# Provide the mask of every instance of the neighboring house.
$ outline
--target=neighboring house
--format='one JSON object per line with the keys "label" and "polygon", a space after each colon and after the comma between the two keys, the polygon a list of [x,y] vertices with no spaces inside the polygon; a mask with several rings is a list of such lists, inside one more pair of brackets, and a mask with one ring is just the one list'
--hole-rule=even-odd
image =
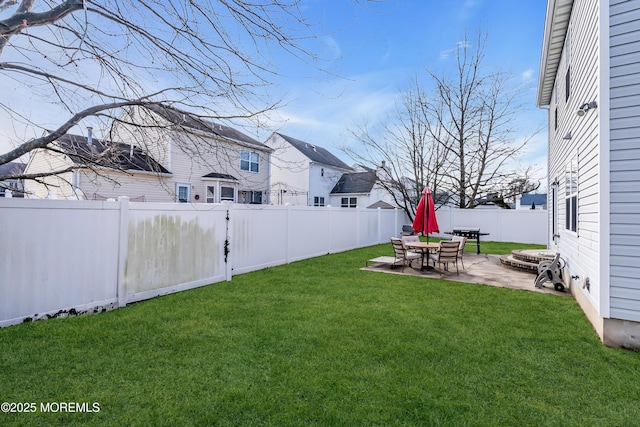
{"label": "neighboring house", "polygon": [[343,174],[353,172],[353,169],[327,150],[314,144],[309,143],[278,133],[273,133],[264,144],[273,149],[271,160],[271,198],[272,204],[281,205],[287,204],[309,206],[325,206],[330,204],[330,193]]}
{"label": "neighboring house", "polygon": [[[24,183],[22,179],[7,179],[0,181],[0,197],[13,197],[20,198],[24,197]],[[12,162],[0,165],[0,176],[15,175],[23,174],[26,167],[26,164],[18,162]]]}
{"label": "neighboring house", "polygon": [[640,349],[640,163],[640,1],[624,1],[548,0],[537,97],[537,105],[548,109],[549,247],[558,251],[566,263],[563,273],[565,281],[571,282],[571,291],[605,344]]}
{"label": "neighboring house", "polygon": [[516,209],[525,210],[530,210],[534,209],[539,210],[543,210],[547,209],[547,194],[532,194],[526,193],[516,198],[517,200],[515,207]]}
{"label": "neighboring house", "polygon": [[[47,173],[53,171],[65,171],[55,175],[43,177],[37,181],[27,180],[25,184],[25,190],[30,198],[72,199],[79,200],[103,200],[120,196],[129,196],[132,200],[143,201],[150,199],[166,197],[158,183],[159,177],[170,175],[166,169],[139,149],[125,144],[99,140],[90,134],[86,137],[77,135],[65,134],[57,140],[48,148],[35,150],[26,167],[25,173],[30,174]],[[92,167],[88,167],[88,160],[95,163]]]}
{"label": "neighboring house", "polygon": [[333,206],[338,206],[350,208],[359,207],[392,209],[396,208],[388,191],[381,187],[378,181],[378,170],[361,167],[362,171],[344,173],[330,192],[330,204]]}
{"label": "neighboring house", "polygon": [[[216,203],[224,201],[243,203],[268,203],[270,149],[254,139],[230,127],[198,118],[192,115],[165,106],[152,106],[153,112],[137,107],[129,108],[118,121],[114,122],[110,133],[112,139],[119,142],[105,142],[90,138],[95,155],[110,150],[123,161],[117,168],[105,168],[96,173],[84,165],[80,155],[61,155],[49,150],[39,150],[29,167],[33,171],[41,171],[54,166],[72,168],[71,172],[48,180],[57,180],[58,187],[32,183],[28,189],[38,197],[93,199],[115,198],[124,195],[136,200],[154,202]],[[66,139],[72,139],[82,153],[86,153],[88,143],[87,138],[65,135]],[[67,143],[64,137],[58,143]]]}

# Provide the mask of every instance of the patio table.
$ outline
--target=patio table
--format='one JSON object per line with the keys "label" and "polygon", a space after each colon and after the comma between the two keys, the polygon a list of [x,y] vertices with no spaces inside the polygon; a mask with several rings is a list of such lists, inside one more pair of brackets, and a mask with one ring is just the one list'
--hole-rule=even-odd
{"label": "patio table", "polygon": [[[430,252],[439,248],[439,243],[429,242],[405,242],[405,244],[408,248],[419,249],[422,253],[422,259],[421,270],[425,269],[424,268],[424,260],[426,255],[427,257]],[[429,267],[427,259],[427,264],[426,269],[429,270],[434,268],[430,266]]]}

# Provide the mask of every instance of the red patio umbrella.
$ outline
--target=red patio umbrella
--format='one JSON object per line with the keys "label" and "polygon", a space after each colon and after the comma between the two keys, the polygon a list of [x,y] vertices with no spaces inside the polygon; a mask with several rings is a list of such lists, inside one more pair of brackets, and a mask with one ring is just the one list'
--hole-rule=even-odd
{"label": "red patio umbrella", "polygon": [[431,191],[427,186],[422,193],[421,198],[417,207],[416,214],[412,226],[416,233],[420,233],[420,232],[428,238],[428,233],[439,233],[439,228],[436,217],[434,203]]}

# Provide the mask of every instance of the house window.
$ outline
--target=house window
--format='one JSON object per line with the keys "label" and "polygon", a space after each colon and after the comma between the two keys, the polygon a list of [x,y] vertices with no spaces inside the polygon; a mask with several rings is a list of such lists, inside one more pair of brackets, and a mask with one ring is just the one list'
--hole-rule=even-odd
{"label": "house window", "polygon": [[565,229],[575,232],[577,231],[577,221],[578,215],[577,215],[578,175],[578,160],[575,156],[567,166],[565,173]]}
{"label": "house window", "polygon": [[190,200],[190,185],[186,184],[176,184],[176,202],[181,203],[188,203]]}
{"label": "house window", "polygon": [[235,191],[233,187],[223,186],[222,185],[220,189],[221,197],[221,201],[229,201],[234,202],[235,200]]}
{"label": "house window", "polygon": [[242,203],[247,204],[262,204],[262,192],[260,191],[242,191],[241,193]]}
{"label": "house window", "polygon": [[242,150],[241,153],[241,163],[240,161],[241,170],[255,172],[259,172],[259,155],[255,152],[251,152],[247,150]]}
{"label": "house window", "polygon": [[314,197],[314,202],[313,206],[325,206],[325,198],[323,197]]}
{"label": "house window", "polygon": [[352,208],[358,207],[357,206],[357,198],[355,197],[347,198],[349,197],[345,197],[341,198],[341,207]]}
{"label": "house window", "polygon": [[321,168],[320,173],[322,178],[323,177],[324,177],[325,170],[323,169],[325,168]]}
{"label": "house window", "polygon": [[206,186],[206,203],[215,203],[215,186]]}
{"label": "house window", "polygon": [[262,191],[252,191],[251,202],[251,203],[256,204],[262,204],[262,198],[263,194]]}

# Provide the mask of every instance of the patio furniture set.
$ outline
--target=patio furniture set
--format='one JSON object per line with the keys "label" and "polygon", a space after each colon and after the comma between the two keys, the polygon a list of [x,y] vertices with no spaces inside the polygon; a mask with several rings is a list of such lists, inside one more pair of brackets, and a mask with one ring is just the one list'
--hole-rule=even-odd
{"label": "patio furniture set", "polygon": [[[464,269],[463,254],[464,248],[467,238],[462,236],[452,236],[451,240],[445,240],[438,242],[423,242],[419,240],[418,236],[412,235],[405,235],[400,238],[391,238],[391,242],[393,247],[395,256],[391,262],[392,268],[401,264],[403,271],[406,266],[412,267],[414,261],[420,260],[420,270],[433,270],[436,264],[443,267],[447,272],[449,264],[454,264],[456,268],[456,273],[459,274],[458,261],[462,263]],[[433,267],[428,264],[433,261]]]}

